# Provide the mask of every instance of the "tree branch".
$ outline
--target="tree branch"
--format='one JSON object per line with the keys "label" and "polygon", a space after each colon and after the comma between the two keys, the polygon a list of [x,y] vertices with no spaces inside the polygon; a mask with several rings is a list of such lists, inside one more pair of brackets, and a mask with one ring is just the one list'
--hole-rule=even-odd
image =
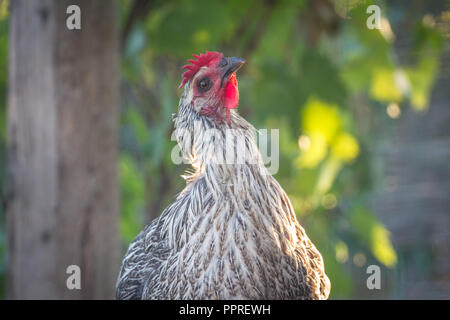
{"label": "tree branch", "polygon": [[136,22],[144,19],[153,7],[154,2],[150,0],[134,0],[132,7],[125,23],[124,29],[123,29],[121,37],[121,47],[123,51],[123,49],[130,34]]}

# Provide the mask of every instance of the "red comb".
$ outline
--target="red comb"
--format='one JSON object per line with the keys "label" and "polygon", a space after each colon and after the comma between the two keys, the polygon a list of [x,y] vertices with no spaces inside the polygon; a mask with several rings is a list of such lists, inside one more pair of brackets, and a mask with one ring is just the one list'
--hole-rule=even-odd
{"label": "red comb", "polygon": [[201,67],[210,65],[214,61],[222,59],[223,55],[218,52],[212,52],[206,51],[206,54],[194,55],[192,56],[196,59],[189,59],[188,61],[190,64],[185,65],[181,68],[187,70],[182,75],[183,79],[179,87],[182,88],[185,84],[188,81],[198,72]]}

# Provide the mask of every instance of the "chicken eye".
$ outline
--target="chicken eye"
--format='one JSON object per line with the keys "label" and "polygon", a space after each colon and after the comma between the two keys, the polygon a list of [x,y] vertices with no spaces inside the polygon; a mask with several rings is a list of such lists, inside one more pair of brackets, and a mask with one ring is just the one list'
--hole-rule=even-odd
{"label": "chicken eye", "polygon": [[204,78],[200,80],[197,83],[198,88],[203,92],[204,92],[208,91],[211,87],[212,82],[211,82],[209,78]]}

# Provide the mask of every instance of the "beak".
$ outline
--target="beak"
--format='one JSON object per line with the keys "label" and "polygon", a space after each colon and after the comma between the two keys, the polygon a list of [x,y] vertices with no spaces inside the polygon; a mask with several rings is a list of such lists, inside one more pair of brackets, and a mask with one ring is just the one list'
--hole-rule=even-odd
{"label": "beak", "polygon": [[223,70],[221,80],[221,87],[222,87],[225,80],[228,80],[231,75],[238,70],[239,70],[242,65],[246,62],[244,59],[236,57],[229,57],[223,59],[225,60],[221,62],[222,67],[221,67]]}

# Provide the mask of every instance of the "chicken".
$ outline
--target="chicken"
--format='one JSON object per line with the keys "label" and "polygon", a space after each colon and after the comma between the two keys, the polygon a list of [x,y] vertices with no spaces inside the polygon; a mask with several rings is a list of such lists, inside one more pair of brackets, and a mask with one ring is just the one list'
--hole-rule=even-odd
{"label": "chicken", "polygon": [[184,87],[184,92],[180,100],[178,113],[174,117],[175,135],[183,156],[192,164],[194,172],[185,177],[187,185],[171,205],[139,234],[130,245],[125,255],[117,282],[117,299],[326,299],[330,291],[330,282],[325,273],[321,255],[298,222],[289,199],[285,192],[265,167],[255,141],[255,129],[234,110],[238,104],[239,97],[236,71],[246,62],[240,58],[229,58],[218,52],[195,55],[184,68],[183,79],[179,88]]}

